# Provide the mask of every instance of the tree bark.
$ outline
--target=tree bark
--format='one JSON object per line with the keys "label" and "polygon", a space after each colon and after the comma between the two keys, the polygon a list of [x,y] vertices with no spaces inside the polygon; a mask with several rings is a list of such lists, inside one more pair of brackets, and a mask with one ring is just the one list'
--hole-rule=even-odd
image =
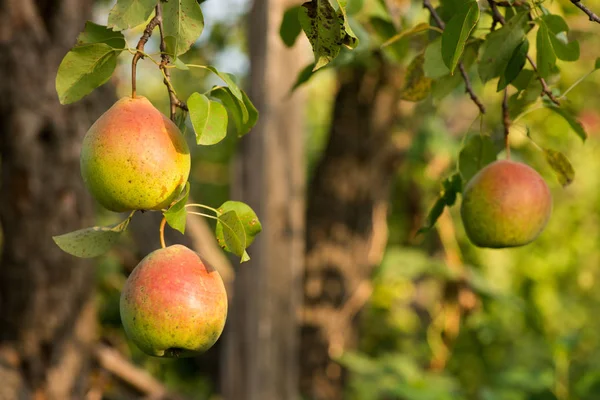
{"label": "tree bark", "polygon": [[285,49],[278,32],[285,8],[298,3],[290,0],[255,0],[250,17],[250,55],[251,61],[250,96],[260,113],[259,122],[253,131],[242,140],[233,199],[245,201],[255,209],[262,223],[263,231],[249,250],[251,261],[236,268],[233,297],[225,333],[225,350],[221,384],[224,397],[230,400],[293,400],[298,398],[298,362],[297,357],[298,335],[298,311],[301,299],[301,276],[304,252],[304,176],[305,165],[303,154],[304,131],[301,95],[289,96],[289,91],[301,68],[308,63],[308,53],[299,48]]}
{"label": "tree bark", "polygon": [[398,72],[393,71],[380,60],[374,60],[375,67],[368,69],[357,66],[341,70],[339,74],[339,90],[337,94],[328,144],[317,166],[308,191],[306,238],[306,266],[304,278],[304,301],[301,334],[301,366],[300,385],[302,393],[307,399],[336,400],[343,398],[344,370],[334,359],[355,346],[357,337],[356,316],[371,294],[370,279],[373,267],[379,263],[387,240],[387,210],[390,184],[400,156],[392,141],[392,131],[397,118],[399,97]]}
{"label": "tree bark", "polygon": [[0,268],[0,387],[0,399],[62,399],[84,398],[91,348],[95,332],[95,310],[92,303],[93,271],[90,264],[62,252],[52,241],[52,236],[92,225],[93,210],[89,195],[85,192],[79,170],[79,152],[81,139],[93,121],[106,109],[113,98],[106,88],[103,95],[97,93],[71,106],[60,106],[54,87],[56,71],[62,58],[73,44],[91,13],[92,0],[0,0],[0,123],[1,188],[0,217],[4,238]]}

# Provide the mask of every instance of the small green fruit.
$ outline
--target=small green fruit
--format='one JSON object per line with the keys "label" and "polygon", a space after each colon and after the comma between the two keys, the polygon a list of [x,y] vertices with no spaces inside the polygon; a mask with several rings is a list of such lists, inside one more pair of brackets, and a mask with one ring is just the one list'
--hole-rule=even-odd
{"label": "small green fruit", "polygon": [[506,160],[499,160],[488,165],[481,170],[469,181],[464,190],[461,208],[461,216],[467,235],[472,242],[479,247],[500,248],[521,246],[530,243],[542,232],[550,216],[552,208],[552,199],[548,186],[541,176],[533,169],[525,164]]}
{"label": "small green fruit", "polygon": [[122,292],[120,300],[120,309],[121,319],[127,336],[145,353],[157,357],[191,357],[206,351],[215,343],[222,333],[227,315],[227,294],[222,280],[218,272],[202,261],[198,254],[182,245],[174,245],[150,253],[136,267],[128,278]]}
{"label": "small green fruit", "polygon": [[95,199],[107,209],[117,212],[136,210],[160,210],[168,207],[181,192],[189,176],[191,161],[188,147],[184,137],[176,125],[153,106],[146,98],[139,96],[135,98],[126,97],[119,100],[92,125],[83,140],[80,162],[82,176],[85,184]]}

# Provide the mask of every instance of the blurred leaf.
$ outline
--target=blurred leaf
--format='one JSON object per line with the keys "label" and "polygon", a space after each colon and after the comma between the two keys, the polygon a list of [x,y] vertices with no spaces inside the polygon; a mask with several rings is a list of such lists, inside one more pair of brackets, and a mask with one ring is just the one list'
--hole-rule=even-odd
{"label": "blurred leaf", "polygon": [[477,1],[470,1],[462,6],[450,20],[446,26],[442,34],[441,49],[443,61],[453,74],[464,50],[466,41],[477,24],[479,17],[479,7]]}
{"label": "blurred leaf", "polygon": [[157,4],[156,0],[118,0],[110,11],[108,17],[108,27],[117,31],[129,29],[141,24],[147,20]]}
{"label": "blurred leaf", "polygon": [[465,182],[469,182],[474,175],[485,166],[496,160],[497,155],[497,151],[491,138],[486,135],[472,135],[466,142],[459,154],[458,168],[462,177]]}
{"label": "blurred leaf", "polygon": [[96,88],[104,84],[109,80],[117,65],[117,58],[120,53],[120,51],[114,49],[107,44],[103,43],[94,43],[75,47],[65,55],[59,67],[56,78],[56,88],[60,103],[65,104],[73,103],[90,93]]}
{"label": "blurred leaf", "polygon": [[595,70],[596,70],[600,69],[600,58],[597,58],[595,62],[594,69]]}
{"label": "blurred leaf", "polygon": [[87,21],[83,32],[81,32],[77,38],[77,46],[88,44],[104,43],[115,49],[124,49],[126,45],[125,38],[121,32],[116,32],[107,28],[106,26],[96,24],[91,21]]}
{"label": "blurred leaf", "polygon": [[587,134],[583,126],[579,121],[573,114],[563,107],[559,107],[547,100],[543,102],[544,106],[559,115],[566,120],[576,134],[584,141],[587,139]]}
{"label": "blurred leaf", "polygon": [[232,210],[218,216],[217,229],[221,226],[222,237],[219,243],[225,250],[241,257],[241,262],[248,261],[250,258],[245,250],[247,246],[245,230],[236,211]]}
{"label": "blurred leaf", "polygon": [[523,69],[526,62],[526,57],[529,50],[529,42],[526,37],[525,40],[516,48],[507,65],[506,69],[503,74],[500,78],[498,82],[497,91],[502,90],[517,78]]}
{"label": "blurred leaf", "polygon": [[315,73],[314,68],[315,63],[311,63],[302,69],[298,75],[296,81],[290,90],[290,93],[294,91],[300,86],[308,81],[314,74]]}
{"label": "blurred leaf", "polygon": [[393,36],[384,42],[380,47],[386,47],[406,37],[409,37],[427,31],[432,28],[429,24],[425,23],[420,23],[409,29],[404,30],[401,32]]}
{"label": "blurred leaf", "polygon": [[[234,201],[227,201],[218,208],[219,213],[226,213],[230,211],[235,211],[239,218],[245,232],[246,240],[246,247],[249,247],[253,242],[255,238],[262,230],[262,226],[257,216],[250,206],[242,202]],[[217,225],[216,231],[217,241],[223,241],[223,233],[222,226]]]}
{"label": "blurred leaf", "polygon": [[182,70],[189,70],[189,68],[180,58],[176,58],[178,59],[175,59],[174,63],[173,63],[176,68]]}
{"label": "blurred leaf", "polygon": [[535,75],[534,71],[529,69],[522,69],[514,80],[510,82],[517,90],[521,91],[527,89],[527,88]]}
{"label": "blurred leaf", "polygon": [[228,123],[227,111],[221,103],[210,99],[204,95],[196,92],[188,98],[187,103],[189,110],[190,119],[196,135],[197,144],[202,145],[213,145],[218,143],[226,137],[227,131],[227,121]]}
{"label": "blurred leaf", "polygon": [[299,19],[300,6],[294,6],[287,9],[284,13],[279,33],[282,40],[287,47],[292,47],[295,43],[302,30]]}
{"label": "blurred leaf", "polygon": [[[566,33],[570,30],[564,19],[560,16],[550,14],[542,16],[542,20],[545,24],[548,32],[550,41],[557,58],[566,61],[575,61],[579,59],[580,52],[579,43],[576,41],[567,42]],[[560,36],[563,31],[565,35]]]}
{"label": "blurred leaf", "polygon": [[451,176],[442,182],[442,189],[438,198],[431,209],[427,217],[426,225],[421,228],[417,231],[417,235],[420,234],[425,233],[432,229],[443,212],[445,207],[454,205],[457,197],[457,194],[462,192],[463,181],[459,173],[456,173]]}
{"label": "blurred leaf", "polygon": [[429,42],[424,54],[424,73],[426,77],[433,78],[439,78],[444,76],[450,74],[450,71],[443,61],[442,57],[441,46],[442,46],[441,37]]}
{"label": "blurred leaf", "polygon": [[525,37],[525,29],[528,18],[528,12],[521,12],[511,19],[501,28],[490,33],[483,44],[481,60],[478,67],[479,75],[484,83],[493,78],[501,76],[504,72],[515,50],[523,41]]}
{"label": "blurred leaf", "polygon": [[550,149],[543,149],[547,161],[558,177],[559,181],[563,187],[568,185],[574,180],[575,172],[570,162],[564,154],[560,152]]}
{"label": "blurred leaf", "polygon": [[185,233],[186,221],[187,214],[185,206],[187,202],[189,196],[190,190],[190,186],[189,182],[186,182],[185,188],[179,196],[177,200],[169,208],[164,214],[165,219],[166,219],[169,226],[183,234]]}
{"label": "blurred leaf", "polygon": [[556,62],[556,56],[549,37],[550,34],[547,26],[542,19],[539,21],[539,26],[536,38],[537,56],[537,60],[538,74],[543,78],[547,78],[549,75]]}
{"label": "blurred leaf", "polygon": [[424,62],[424,54],[420,54],[414,59],[408,67],[406,72],[404,85],[401,91],[401,99],[409,101],[420,101],[426,98],[430,94],[432,79],[424,76],[423,66]]}
{"label": "blurred leaf", "polygon": [[176,58],[180,55],[188,51],[191,46],[195,43],[202,33],[204,26],[204,20],[202,12],[198,3],[194,0],[170,0],[167,2],[162,2],[163,14],[163,25],[165,40],[167,47],[167,52]]}
{"label": "blurred leaf", "polygon": [[54,242],[65,252],[77,257],[84,258],[91,258],[99,256],[105,253],[117,242],[121,235],[126,229],[133,215],[133,211],[128,218],[122,222],[111,227],[93,227],[79,230],[58,236],[53,236]]}
{"label": "blurred leaf", "polygon": [[343,37],[343,21],[341,17],[332,6],[328,0],[312,0],[303,4],[299,14],[300,23],[312,46],[315,59],[315,65],[314,70],[317,70],[335,59],[339,53]]}

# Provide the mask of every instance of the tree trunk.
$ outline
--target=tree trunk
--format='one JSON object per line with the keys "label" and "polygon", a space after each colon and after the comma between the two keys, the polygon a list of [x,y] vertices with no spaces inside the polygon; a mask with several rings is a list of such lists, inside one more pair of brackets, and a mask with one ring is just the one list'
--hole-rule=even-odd
{"label": "tree trunk", "polygon": [[90,198],[84,190],[79,171],[79,150],[82,137],[95,118],[109,106],[110,94],[92,96],[72,106],[60,106],[54,87],[56,71],[62,58],[75,41],[91,12],[92,0],[0,0],[0,123],[1,188],[0,215],[4,238],[0,272],[0,399],[65,399],[84,398],[91,346],[95,332],[95,311],[92,304],[93,270],[89,264],[64,253],[53,243],[51,236],[91,225],[93,214]]}
{"label": "tree trunk", "polygon": [[227,400],[293,400],[298,398],[297,317],[301,299],[301,275],[304,251],[304,176],[302,98],[297,94],[289,98],[289,91],[299,71],[308,61],[301,48],[286,49],[278,34],[282,16],[287,7],[298,2],[286,0],[256,0],[250,16],[250,38],[251,76],[250,96],[260,113],[258,125],[241,143],[241,151],[237,175],[236,190],[231,197],[248,202],[256,211],[263,225],[263,232],[249,250],[251,261],[236,268],[233,297],[225,333],[225,350],[222,374],[222,392]]}
{"label": "tree trunk", "polygon": [[387,209],[390,184],[400,155],[392,141],[392,131],[397,115],[399,97],[398,72],[390,71],[383,61],[374,60],[375,68],[352,67],[339,72],[339,91],[336,98],[329,141],[315,171],[308,193],[303,319],[301,333],[301,392],[309,399],[334,400],[343,399],[343,368],[333,360],[356,343],[356,316],[371,294],[370,278],[373,266],[379,264],[387,239]]}

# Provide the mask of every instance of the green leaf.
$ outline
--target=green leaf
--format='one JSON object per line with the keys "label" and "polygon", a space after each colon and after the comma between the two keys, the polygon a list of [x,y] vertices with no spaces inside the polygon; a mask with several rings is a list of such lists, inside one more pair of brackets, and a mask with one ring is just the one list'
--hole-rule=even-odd
{"label": "green leaf", "polygon": [[451,176],[442,182],[442,189],[438,198],[428,214],[425,226],[424,226],[417,231],[417,235],[420,234],[425,233],[432,229],[443,212],[445,207],[454,205],[457,197],[457,194],[462,192],[463,181],[459,173],[456,173]]}
{"label": "green leaf", "polygon": [[526,57],[529,50],[529,42],[526,38],[514,51],[512,56],[507,65],[506,69],[503,74],[500,78],[498,82],[497,91],[504,89],[509,84],[517,78],[522,70],[526,62]]}
{"label": "green leaf", "polygon": [[409,29],[404,30],[401,32],[393,36],[384,42],[381,46],[382,48],[390,45],[404,38],[416,35],[425,32],[433,28],[429,24],[425,23],[420,23]]}
{"label": "green leaf", "polygon": [[290,94],[294,91],[300,86],[307,82],[314,74],[315,73],[314,68],[315,63],[311,63],[305,67],[300,71],[294,84],[290,90]]}
{"label": "green leaf", "polygon": [[99,256],[105,253],[117,242],[121,235],[126,229],[133,215],[133,212],[127,219],[122,222],[111,227],[93,227],[79,230],[58,236],[53,237],[54,242],[65,252],[77,257],[84,258],[91,258]]}
{"label": "green leaf", "polygon": [[575,172],[570,162],[566,156],[562,153],[551,149],[543,149],[546,160],[550,166],[556,174],[559,181],[563,187],[569,185],[573,181],[575,176]]}
{"label": "green leaf", "polygon": [[59,98],[61,104],[67,104],[72,103],[80,99],[108,81],[115,69],[117,64],[117,58],[120,52],[114,49],[107,44],[103,43],[98,43],[86,45],[78,46],[69,51],[63,59],[58,69],[56,80],[56,88]]}
{"label": "green leaf", "polygon": [[430,42],[425,51],[424,60],[424,72],[425,76],[435,79],[450,74],[450,71],[443,61],[441,49],[441,37],[439,37],[434,40]]}
{"label": "green leaf", "polygon": [[187,214],[185,206],[187,202],[189,196],[190,190],[190,185],[187,181],[184,189],[174,204],[171,205],[167,211],[163,214],[169,226],[183,234],[185,233],[186,221]]}
{"label": "green leaf", "polygon": [[249,258],[245,250],[247,246],[245,230],[237,213],[232,210],[218,216],[217,229],[220,227],[222,233],[220,241],[218,235],[217,238],[219,243],[225,250],[241,257],[242,257],[241,263],[250,259]]}
{"label": "green leaf", "polygon": [[108,17],[108,27],[114,30],[120,31],[132,28],[145,22],[153,11],[157,3],[157,0],[117,0],[117,2],[110,11]]}
{"label": "green leaf", "polygon": [[[218,208],[219,214],[224,214],[231,211],[235,211],[239,218],[245,231],[246,241],[246,247],[249,247],[253,242],[255,238],[262,230],[262,226],[256,214],[250,206],[242,202],[234,201],[227,201]],[[222,227],[217,226],[216,232],[217,240],[221,241],[223,237]]]}
{"label": "green leaf", "polygon": [[176,58],[178,59],[175,59],[174,64],[175,67],[180,70],[189,70],[189,68],[180,58]]}
{"label": "green leaf", "polygon": [[300,34],[302,32],[302,28],[300,24],[299,19],[300,6],[294,6],[287,9],[284,13],[279,33],[282,40],[287,47],[292,47],[295,43],[297,38]]}
{"label": "green leaf", "polygon": [[176,58],[180,55],[188,51],[200,36],[204,27],[204,21],[202,12],[199,5],[196,0],[170,0],[167,2],[162,2],[163,12],[163,22],[165,41],[168,53],[172,55]]}
{"label": "green leaf", "polygon": [[587,139],[587,134],[583,126],[572,113],[565,109],[566,108],[559,107],[548,101],[544,101],[544,106],[562,117],[571,127],[576,134],[584,141]]}
{"label": "green leaf", "polygon": [[249,115],[248,109],[244,100],[244,96],[241,89],[238,86],[234,79],[234,76],[231,74],[218,71],[215,67],[211,66],[206,66],[207,69],[212,72],[224,81],[228,86],[231,92],[237,100],[239,106],[242,113],[242,119],[245,124],[248,121]]}
{"label": "green leaf", "polygon": [[124,49],[126,45],[125,38],[121,32],[116,32],[107,28],[106,26],[96,24],[91,21],[87,21],[83,32],[80,33],[77,39],[77,46],[89,44],[104,43],[115,49]]}
{"label": "green leaf", "polygon": [[189,110],[190,119],[196,135],[197,144],[202,145],[213,145],[218,143],[226,137],[227,131],[227,124],[228,120],[227,111],[221,103],[210,99],[204,95],[196,92],[189,96],[187,103]]}
{"label": "green leaf", "polygon": [[415,58],[408,67],[406,73],[404,86],[401,91],[401,97],[403,100],[414,101],[420,101],[426,98],[429,94],[431,90],[432,79],[425,76],[423,67],[425,58],[423,53],[415,57]]}
{"label": "green leaf", "polygon": [[344,30],[343,31],[344,21],[332,6],[328,0],[312,0],[303,4],[299,14],[299,21],[311,44],[315,59],[315,71],[332,61],[339,53],[343,40]]}
{"label": "green leaf", "polygon": [[464,50],[466,42],[479,19],[479,7],[477,1],[471,1],[461,6],[458,11],[450,20],[446,26],[442,34],[441,49],[442,57],[445,64],[453,74]]}
{"label": "green leaf", "polygon": [[496,160],[497,152],[495,145],[489,136],[483,135],[473,135],[465,143],[459,154],[458,168],[463,180],[467,183],[480,170],[487,165]]}
{"label": "green leaf", "polygon": [[248,117],[244,123],[243,112],[239,102],[228,87],[218,87],[213,89],[210,93],[211,96],[221,101],[227,110],[229,116],[233,121],[236,127],[238,136],[242,136],[249,132],[254,126],[258,120],[258,112],[244,91],[242,93],[243,103],[248,114]]}
{"label": "green leaf", "polygon": [[359,41],[357,37],[350,26],[347,14],[346,15],[347,0],[336,0],[339,8],[338,11],[338,16],[343,22],[342,42],[347,48],[352,49],[356,48]]}
{"label": "green leaf", "polygon": [[558,59],[566,61],[575,61],[579,59],[580,53],[579,43],[576,41],[567,42],[566,34],[569,30],[568,26],[564,19],[557,15],[550,15],[552,14],[542,16],[542,21],[545,25],[555,54]]}
{"label": "green leaf", "polygon": [[503,27],[492,32],[488,35],[482,47],[482,54],[478,69],[479,75],[483,82],[486,82],[493,78],[501,76],[504,72],[515,50],[523,41],[525,37],[525,31],[528,19],[528,12],[521,12],[508,21]]}
{"label": "green leaf", "polygon": [[549,36],[550,34],[547,25],[540,19],[538,31],[536,36],[537,60],[538,74],[543,78],[547,78],[550,74],[556,62],[556,56]]}
{"label": "green leaf", "polygon": [[594,69],[595,70],[596,70],[600,69],[600,58],[597,58],[595,62]]}

